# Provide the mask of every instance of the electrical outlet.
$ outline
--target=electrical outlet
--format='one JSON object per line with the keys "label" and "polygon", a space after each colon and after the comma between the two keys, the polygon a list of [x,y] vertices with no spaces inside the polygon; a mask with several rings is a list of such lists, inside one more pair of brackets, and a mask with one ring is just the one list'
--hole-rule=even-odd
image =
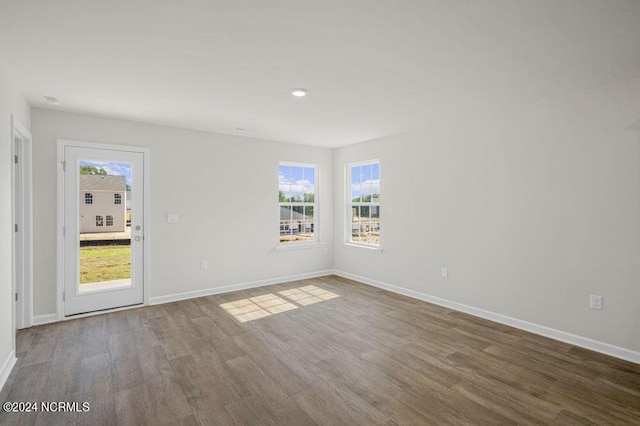
{"label": "electrical outlet", "polygon": [[590,295],[590,308],[600,310],[602,310],[603,303],[602,296],[598,295]]}
{"label": "electrical outlet", "polygon": [[203,271],[208,269],[208,261],[206,260],[202,260],[201,263],[201,270],[203,270]]}
{"label": "electrical outlet", "polygon": [[446,267],[442,267],[441,274],[442,278],[448,278],[448,268]]}

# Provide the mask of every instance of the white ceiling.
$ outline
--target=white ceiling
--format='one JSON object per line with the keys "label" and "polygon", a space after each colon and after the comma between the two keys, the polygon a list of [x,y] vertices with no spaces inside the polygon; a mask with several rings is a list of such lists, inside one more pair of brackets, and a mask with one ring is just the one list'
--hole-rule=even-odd
{"label": "white ceiling", "polygon": [[[488,109],[519,104],[640,77],[640,0],[289,0],[0,0],[0,60],[33,106],[53,108],[44,102],[43,96],[57,96],[65,101],[57,109],[166,125],[319,146],[336,147],[462,119]],[[289,91],[297,86],[311,90],[307,98],[293,98]]]}

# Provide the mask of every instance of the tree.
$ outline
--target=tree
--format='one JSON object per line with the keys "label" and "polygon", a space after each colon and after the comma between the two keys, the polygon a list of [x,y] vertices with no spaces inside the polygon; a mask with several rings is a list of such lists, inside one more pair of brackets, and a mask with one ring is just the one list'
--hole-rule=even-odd
{"label": "tree", "polygon": [[302,202],[309,203],[314,202],[314,194],[312,193],[306,193],[302,194],[302,197],[299,195],[288,197],[287,198],[285,194],[283,191],[279,191],[279,202],[292,203],[297,202],[295,203]]}
{"label": "tree", "polygon": [[106,169],[102,168],[98,169],[97,167],[88,165],[81,165],[80,168],[80,174],[93,175],[107,175]]}
{"label": "tree", "polygon": [[379,194],[375,193],[377,194],[366,195],[366,196],[363,195],[361,200],[360,197],[352,198],[352,202],[357,203],[361,202],[365,203],[374,202],[379,199]]}

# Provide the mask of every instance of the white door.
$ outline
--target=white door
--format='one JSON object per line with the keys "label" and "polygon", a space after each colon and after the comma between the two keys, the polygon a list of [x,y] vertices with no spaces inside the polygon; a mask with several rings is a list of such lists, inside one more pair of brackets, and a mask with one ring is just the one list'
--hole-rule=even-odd
{"label": "white door", "polygon": [[144,211],[144,153],[125,150],[81,147],[64,145],[64,225],[63,239],[64,249],[64,283],[63,287],[64,315],[68,316],[120,307],[142,304],[144,299]]}

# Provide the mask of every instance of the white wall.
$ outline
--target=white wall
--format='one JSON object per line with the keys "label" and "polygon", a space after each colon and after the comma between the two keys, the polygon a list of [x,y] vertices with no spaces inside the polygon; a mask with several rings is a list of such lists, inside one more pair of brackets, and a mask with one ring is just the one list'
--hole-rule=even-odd
{"label": "white wall", "polygon": [[13,227],[12,210],[12,135],[11,115],[28,131],[30,124],[30,111],[27,102],[14,88],[11,83],[4,67],[0,63],[0,201],[0,253],[0,369],[10,353],[14,348],[13,298],[12,269],[12,231]]}
{"label": "white wall", "polygon": [[[618,346],[640,352],[640,79],[620,84],[552,99],[506,111],[478,112],[477,116],[432,129],[377,140],[334,151],[335,216],[335,269]],[[344,246],[344,167],[347,162],[379,158],[381,163],[382,231],[383,254]],[[603,311],[589,309],[589,294],[604,296]],[[449,267],[449,279],[440,278],[442,266]]]}
{"label": "white wall", "polygon": [[[35,207],[35,315],[55,313],[55,252],[56,142],[59,138],[143,146],[151,149],[152,221],[152,297],[334,268],[342,271],[640,352],[640,95],[640,79],[623,83],[521,106],[508,111],[480,111],[476,116],[447,125],[342,148],[335,151],[43,110],[33,109]],[[317,249],[274,253],[277,217],[275,172],[278,160],[317,162],[321,165],[321,239],[333,244],[334,256]],[[344,247],[344,164],[374,158],[381,160],[383,254]],[[590,293],[604,296],[604,309],[600,312],[587,307]],[[165,214],[179,213],[179,224],[166,224]],[[200,271],[200,259],[209,259],[210,270]],[[449,267],[449,279],[439,277],[442,266]]]}
{"label": "white wall", "polygon": [[[333,211],[332,202],[332,150],[116,120],[38,109],[32,109],[32,131],[34,142],[34,299],[36,316],[56,313],[56,259],[51,255],[56,249],[56,139],[63,139],[147,147],[151,150],[151,297],[156,297],[235,284],[332,269],[332,254],[320,248],[289,251],[273,251],[279,236],[278,183],[278,161],[283,160],[320,164],[320,239],[332,246]],[[166,213],[178,213],[178,224],[166,224]],[[209,269],[203,272],[199,266],[202,259],[208,259]]]}

